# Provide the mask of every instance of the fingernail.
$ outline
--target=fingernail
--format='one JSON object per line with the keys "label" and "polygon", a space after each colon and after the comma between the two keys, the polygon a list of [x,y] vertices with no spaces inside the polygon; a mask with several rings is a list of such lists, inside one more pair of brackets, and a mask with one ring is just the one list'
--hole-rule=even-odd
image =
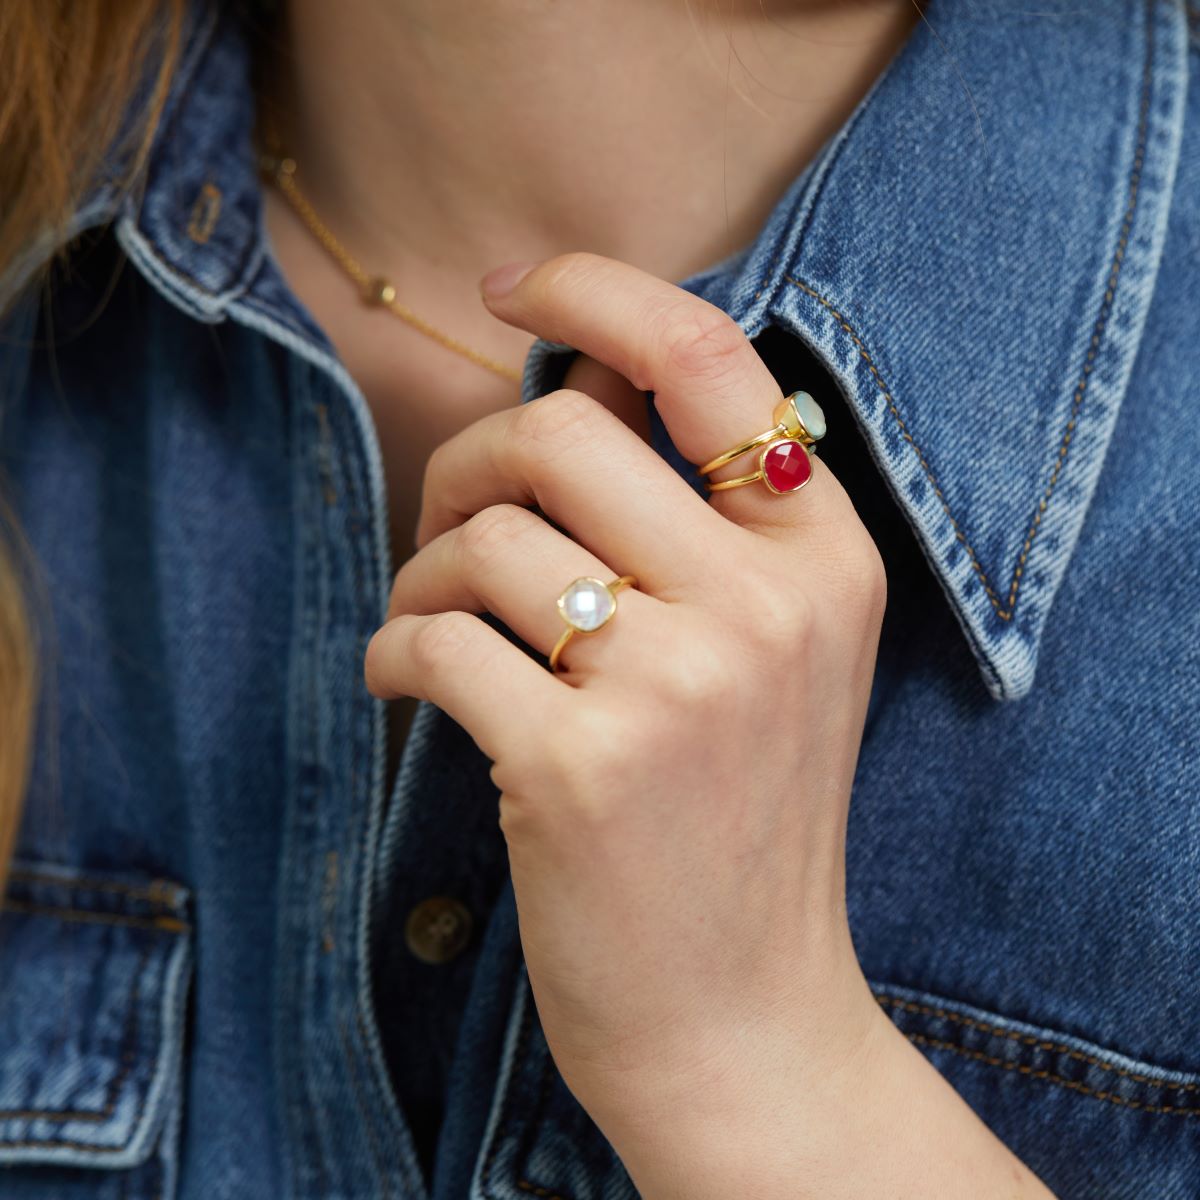
{"label": "fingernail", "polygon": [[537,264],[533,262],[508,262],[494,269],[480,279],[481,294],[486,298],[498,298],[508,294],[527,273]]}

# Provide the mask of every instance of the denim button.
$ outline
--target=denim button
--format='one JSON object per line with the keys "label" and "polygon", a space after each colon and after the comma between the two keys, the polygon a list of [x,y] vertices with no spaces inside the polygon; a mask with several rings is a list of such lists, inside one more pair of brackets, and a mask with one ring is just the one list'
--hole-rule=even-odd
{"label": "denim button", "polygon": [[469,910],[459,901],[445,896],[432,896],[417,904],[409,913],[405,926],[405,938],[409,951],[421,961],[436,964],[448,962],[459,954],[469,942],[473,923]]}

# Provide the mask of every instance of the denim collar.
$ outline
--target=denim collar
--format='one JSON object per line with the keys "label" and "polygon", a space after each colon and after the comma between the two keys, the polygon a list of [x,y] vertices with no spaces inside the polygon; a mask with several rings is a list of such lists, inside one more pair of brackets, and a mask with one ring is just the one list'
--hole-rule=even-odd
{"label": "denim collar", "polygon": [[[1187,49],[1186,13],[1168,0],[1042,0],[1035,13],[975,0],[934,0],[925,19],[847,121],[777,203],[756,238],[743,251],[680,284],[724,308],[752,338],[769,325],[780,325],[814,348],[841,386],[896,501],[908,518],[978,661],[989,692],[997,699],[1021,698],[1032,685],[1042,634],[1105,458],[1120,453],[1117,416],[1133,367],[1161,253],[1180,138]],[[139,197],[119,201],[102,185],[80,209],[75,228],[117,220],[117,235],[136,264],[167,297],[201,321],[222,321],[263,288],[290,328],[323,342],[319,329],[266,269],[258,176],[249,143],[252,114],[245,46],[222,6],[197,2],[190,12],[187,45]],[[549,357],[571,348],[538,339],[526,359],[522,399],[532,399]]]}
{"label": "denim collar", "polygon": [[[1019,699],[1032,688],[1043,632],[1105,458],[1120,453],[1117,415],[1132,372],[1162,250],[1182,128],[1188,31],[1183,7],[1165,0],[1109,0],[1086,7],[1062,0],[1017,12],[1010,4],[936,0],[923,23],[814,163],[793,183],[745,254],[681,284],[725,308],[751,338],[770,325],[782,326],[813,348],[838,381],[897,503],[905,513],[977,659],[987,689],[996,700]],[[537,394],[545,360],[565,347],[539,340],[526,363],[525,400]]]}

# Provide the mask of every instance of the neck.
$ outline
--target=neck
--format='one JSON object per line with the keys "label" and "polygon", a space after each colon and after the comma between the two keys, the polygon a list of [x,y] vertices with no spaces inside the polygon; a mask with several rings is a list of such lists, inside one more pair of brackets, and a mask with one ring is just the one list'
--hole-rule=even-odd
{"label": "neck", "polygon": [[675,281],[730,254],[751,240],[780,194],[850,112],[920,18],[915,0],[725,0],[710,6],[672,0],[491,0],[467,5],[437,0],[291,0],[283,49],[272,69],[280,128],[302,169],[306,193],[348,247],[395,278],[451,280],[468,296],[485,270],[508,259],[535,259],[582,248],[626,261]]}

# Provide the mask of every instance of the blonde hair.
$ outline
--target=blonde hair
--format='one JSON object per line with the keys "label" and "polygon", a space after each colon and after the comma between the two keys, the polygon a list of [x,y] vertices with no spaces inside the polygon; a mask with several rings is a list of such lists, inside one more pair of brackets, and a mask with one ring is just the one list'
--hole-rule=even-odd
{"label": "blonde hair", "polygon": [[[135,183],[157,124],[178,55],[186,0],[4,0],[0,7],[0,78],[6,81],[0,97],[0,278],[40,240],[49,237],[61,244],[73,211],[110,151],[129,150],[126,187]],[[15,840],[31,757],[38,676],[29,593],[27,552],[2,493],[4,481],[0,479],[0,897]],[[152,82],[144,109],[129,128],[125,121],[137,87],[147,77]]]}

